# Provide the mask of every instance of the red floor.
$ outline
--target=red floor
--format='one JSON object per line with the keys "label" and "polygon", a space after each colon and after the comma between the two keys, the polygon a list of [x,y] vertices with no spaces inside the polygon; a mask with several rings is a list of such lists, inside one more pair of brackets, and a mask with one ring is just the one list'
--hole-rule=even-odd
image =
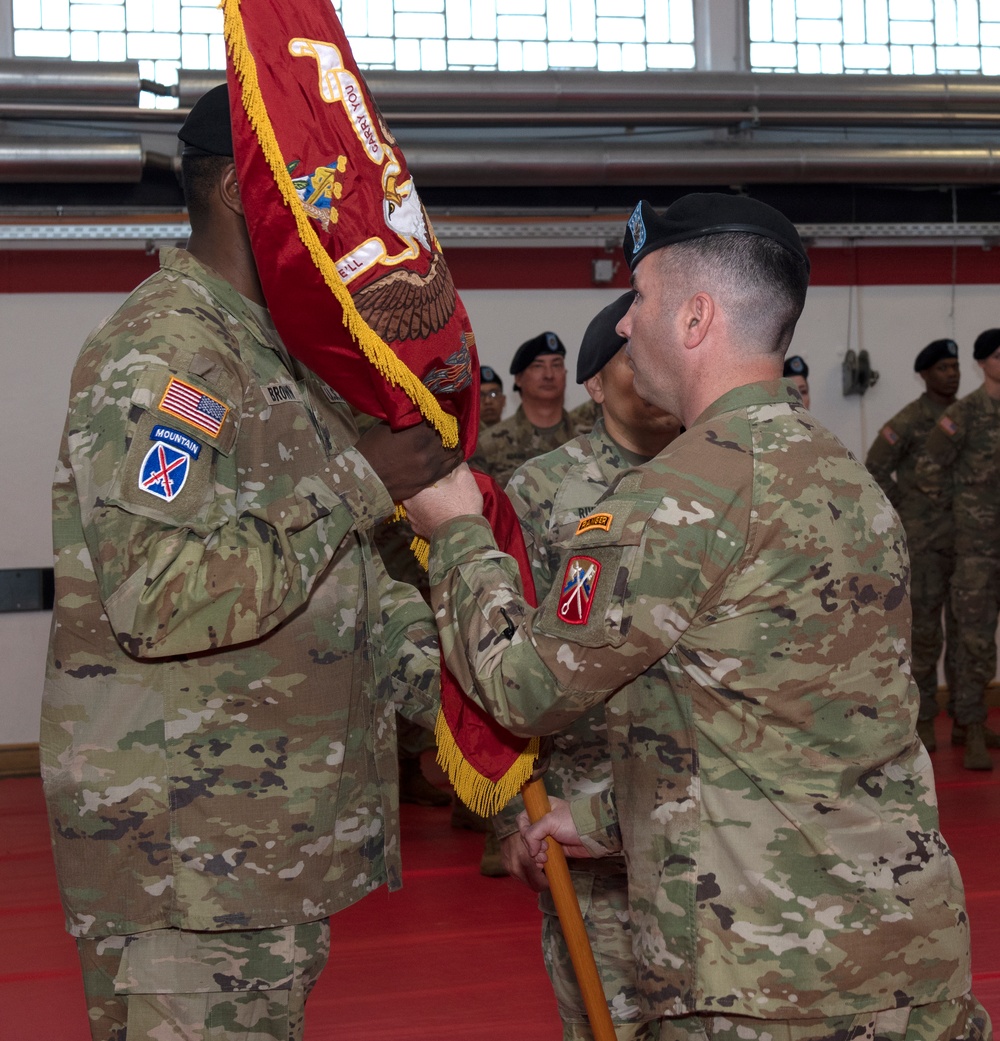
{"label": "red floor", "polygon": [[[561,1031],[541,959],[534,896],[510,879],[485,879],[477,871],[483,836],[451,828],[449,810],[403,807],[404,888],[395,895],[380,891],[334,918],[332,958],[310,1002],[306,1041],[471,1041],[557,1041]],[[63,931],[38,778],[0,780],[0,1040],[5,1041],[90,1041],[73,942]],[[961,769],[961,750],[950,748],[946,722],[939,720],[940,751],[934,754],[943,829],[963,873],[972,928],[974,991],[1000,1024],[1000,755],[995,772],[978,774]],[[991,722],[1000,729],[1000,711],[994,710]]]}

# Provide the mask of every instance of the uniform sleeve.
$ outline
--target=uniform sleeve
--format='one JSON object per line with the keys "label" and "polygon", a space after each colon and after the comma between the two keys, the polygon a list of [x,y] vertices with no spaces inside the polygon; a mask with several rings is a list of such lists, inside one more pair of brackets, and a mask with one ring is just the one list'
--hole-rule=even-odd
{"label": "uniform sleeve", "polygon": [[724,507],[707,508],[705,489],[698,489],[688,506],[654,492],[654,503],[615,496],[598,503],[608,518],[608,527],[592,526],[568,547],[564,574],[537,609],[528,609],[521,592],[514,560],[498,551],[484,519],[463,516],[437,528],[431,545],[431,589],[446,662],[461,687],[504,727],[520,736],[555,733],[666,655],[689,625],[704,598],[745,544],[745,531],[722,539]]}
{"label": "uniform sleeve", "polygon": [[380,572],[380,601],[384,638],[384,650],[389,664],[393,699],[403,715],[433,732],[440,707],[440,647],[438,633],[429,605],[416,587],[392,579],[385,573],[380,561],[376,560],[376,570]]}
{"label": "uniform sleeve", "polygon": [[317,578],[330,566],[348,532],[366,529],[393,509],[390,496],[363,456],[354,449],[324,451],[317,431],[299,421],[274,438],[259,419],[242,419],[242,387],[204,386],[186,372],[179,384],[211,397],[218,409],[207,432],[156,410],[177,380],[168,368],[157,365],[130,376],[130,405],[126,413],[117,401],[96,410],[87,406],[102,399],[92,389],[71,418],[68,447],[81,505],[81,518],[108,617],[124,650],[140,659],[193,653],[258,639],[304,605]]}
{"label": "uniform sleeve", "polygon": [[571,814],[582,842],[595,856],[622,852],[622,839],[613,786],[608,787],[587,797],[581,796],[572,800],[570,804]]}
{"label": "uniform sleeve", "polygon": [[940,508],[950,508],[953,495],[954,468],[965,444],[965,434],[959,413],[950,407],[941,416],[925,442],[923,451],[917,463],[916,472],[917,486]]}
{"label": "uniform sleeve", "polygon": [[909,448],[909,440],[898,415],[882,427],[870,448],[865,461],[865,465],[882,489],[894,507],[899,508],[901,496],[894,474]]}

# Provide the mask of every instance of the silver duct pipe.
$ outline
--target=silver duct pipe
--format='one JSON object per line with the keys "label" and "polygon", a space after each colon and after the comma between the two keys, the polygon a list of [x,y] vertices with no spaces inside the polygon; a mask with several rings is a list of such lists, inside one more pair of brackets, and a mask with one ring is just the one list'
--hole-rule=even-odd
{"label": "silver duct pipe", "polygon": [[[617,125],[860,125],[985,125],[1000,122],[1000,78],[977,76],[904,76],[775,74],[699,71],[622,73],[575,70],[520,73],[483,71],[407,72],[375,70],[365,76],[392,126]],[[175,88],[139,81],[137,63],[55,62],[39,59],[0,59],[0,118],[78,118],[180,122],[200,94],[225,78],[223,70],[181,70]],[[177,96],[179,109],[138,109],[138,89]]]}
{"label": "silver duct pipe", "polygon": [[138,62],[92,62],[18,58],[0,60],[0,102],[65,106],[96,106],[100,108],[107,105],[138,106],[141,87]]}
{"label": "silver duct pipe", "polygon": [[49,136],[15,137],[0,135],[0,182],[93,183],[136,183],[141,180],[144,156],[141,140],[137,136],[110,141],[95,141],[78,138],[54,138]]}
{"label": "silver duct pipe", "polygon": [[711,143],[680,146],[625,137],[612,141],[539,141],[511,143],[482,142],[416,143],[406,146],[406,157],[418,186],[453,187],[463,186],[674,185],[684,186],[768,183],[977,184],[1000,182],[1000,147],[870,147],[855,145],[786,145]]}
{"label": "silver duct pipe", "polygon": [[387,118],[395,122],[446,121],[451,118],[463,123],[474,113],[485,123],[516,118],[547,121],[557,115],[574,120],[589,112],[593,122],[607,121],[608,113],[627,114],[633,121],[671,123],[675,112],[738,112],[765,117],[770,110],[813,115],[820,110],[879,108],[883,111],[931,111],[940,114],[996,112],[1000,107],[1000,79],[978,76],[898,76],[680,72],[600,73],[574,70],[536,73],[464,72],[418,73],[371,71],[365,77]]}
{"label": "silver duct pipe", "polygon": [[178,83],[174,90],[180,109],[186,111],[205,93],[214,86],[226,81],[226,70],[203,70],[182,69],[178,71]]}

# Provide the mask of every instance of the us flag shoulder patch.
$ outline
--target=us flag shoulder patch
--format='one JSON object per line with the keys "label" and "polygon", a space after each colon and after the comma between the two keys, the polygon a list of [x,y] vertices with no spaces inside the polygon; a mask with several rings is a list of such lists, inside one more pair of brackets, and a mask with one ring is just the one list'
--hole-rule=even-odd
{"label": "us flag shoulder patch", "polygon": [[890,426],[887,425],[882,428],[881,434],[884,440],[886,440],[890,445],[894,445],[899,441],[899,437],[896,433]]}
{"label": "us flag shoulder patch", "polygon": [[159,409],[215,437],[220,433],[229,410],[228,406],[216,398],[175,377],[171,377],[169,384],[159,404]]}
{"label": "us flag shoulder patch", "polygon": [[949,436],[953,436],[957,431],[957,426],[951,418],[946,415],[942,415],[938,424]]}
{"label": "us flag shoulder patch", "polygon": [[563,582],[558,605],[558,614],[561,620],[572,625],[582,625],[587,623],[593,602],[601,566],[599,562],[587,556],[574,556],[568,563]]}

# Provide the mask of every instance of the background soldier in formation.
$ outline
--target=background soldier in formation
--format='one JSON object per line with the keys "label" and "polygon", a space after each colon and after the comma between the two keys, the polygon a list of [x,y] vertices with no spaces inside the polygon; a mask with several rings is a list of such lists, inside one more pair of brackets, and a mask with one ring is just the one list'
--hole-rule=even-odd
{"label": "background soldier in formation", "polygon": [[811,402],[808,380],[809,374],[808,365],[800,355],[792,355],[785,359],[783,367],[783,376],[790,379],[799,391],[804,405],[808,410]]}
{"label": "background soldier in formation", "polygon": [[56,867],[68,929],[77,939],[93,1041],[208,1036],[292,1041],[302,1037],[305,1000],[328,958],[329,916],[384,884],[401,885],[394,715],[398,701],[433,726],[438,678],[438,643],[428,607],[416,590],[389,580],[369,541],[371,529],[401,497],[445,474],[459,459],[425,423],[396,435],[380,424],[360,438],[348,408],[328,386],[290,359],[265,308],[233,164],[227,91],[224,84],[199,99],[181,130],[184,190],[192,227],[187,249],[164,249],[160,267],[87,341],[75,367],[53,494],[56,587],[40,746]]}
{"label": "background soldier in formation", "polygon": [[945,673],[949,691],[949,711],[952,715],[957,638],[950,598],[950,584],[954,567],[955,537],[950,502],[936,501],[922,491],[917,480],[917,464],[929,435],[947,407],[955,402],[960,379],[957,343],[950,339],[938,339],[924,347],[915,358],[914,369],[925,383],[925,392],[885,423],[869,450],[866,465],[898,512],[906,533],[911,569],[912,638],[911,643],[913,676],[921,693],[917,732],[929,752],[936,749],[934,721],[938,713],[938,664],[943,644],[946,648]]}
{"label": "background soldier in formation", "polygon": [[566,379],[565,359],[566,349],[554,332],[545,332],[521,344],[511,362],[510,371],[514,378],[514,386],[521,396],[521,404],[513,415],[482,431],[475,455],[469,461],[471,466],[492,476],[503,488],[516,468],[528,460],[553,449],[574,437],[577,432],[564,406]]}
{"label": "background soldier in formation", "polygon": [[488,428],[497,424],[502,418],[506,400],[501,379],[494,369],[489,366],[481,366],[479,375],[480,381],[480,436]]}
{"label": "background soldier in formation", "polygon": [[582,802],[562,803],[524,834],[531,850],[544,858],[544,835],[555,836],[573,857],[624,850],[641,1020],[657,1021],[659,1037],[754,1041],[868,1036],[921,1041],[990,1037],[990,1019],[970,992],[969,927],[959,870],[940,832],[930,759],[914,732],[919,696],[909,670],[908,564],[903,531],[889,502],[867,470],[807,412],[782,374],[782,360],[805,300],[809,261],[793,225],[770,207],[745,196],[684,195],[661,216],[641,202],[628,222],[624,246],[637,296],[621,324],[639,395],[678,416],[688,429],[653,460],[623,475],[569,540],[564,578],[534,610],[521,597],[515,561],[499,553],[481,512],[479,489],[465,466],[405,503],[415,529],[431,537],[431,591],[449,668],[502,724],[520,734],[553,734],[607,698],[615,798],[597,817]]}
{"label": "background soldier in formation", "polygon": [[1000,747],[1000,736],[986,728],[985,689],[996,673],[996,636],[1000,594],[1000,379],[1000,329],[988,329],[975,340],[973,355],[985,378],[980,388],[945,409],[927,440],[924,453],[918,464],[917,478],[922,490],[942,509],[952,507],[956,558],[951,590],[951,603],[957,627],[958,642],[955,667],[953,744],[965,744],[964,767],[974,770],[992,770],[993,764],[989,749]]}
{"label": "background soldier in formation", "polygon": [[[593,430],[518,468],[506,489],[520,518],[537,596],[542,599],[561,579],[563,555],[579,524],[622,472],[655,456],[677,436],[681,426],[675,417],[643,401],[634,391],[632,370],[624,354],[624,341],[615,328],[631,303],[631,290],[597,314],[584,333],[578,357],[576,377],[600,407]],[[620,852],[605,859],[580,858],[569,863],[619,1041],[636,1041],[649,1038],[648,1024],[641,1023],[627,915],[628,892],[625,862]],[[562,931],[544,876],[527,851],[517,827],[518,798],[495,821],[508,870],[540,892],[543,952],[563,1023],[563,1041],[591,1041],[593,1036]],[[545,780],[548,793],[566,799],[580,799],[598,806],[611,801],[611,765],[604,705],[598,705],[553,739]]]}

